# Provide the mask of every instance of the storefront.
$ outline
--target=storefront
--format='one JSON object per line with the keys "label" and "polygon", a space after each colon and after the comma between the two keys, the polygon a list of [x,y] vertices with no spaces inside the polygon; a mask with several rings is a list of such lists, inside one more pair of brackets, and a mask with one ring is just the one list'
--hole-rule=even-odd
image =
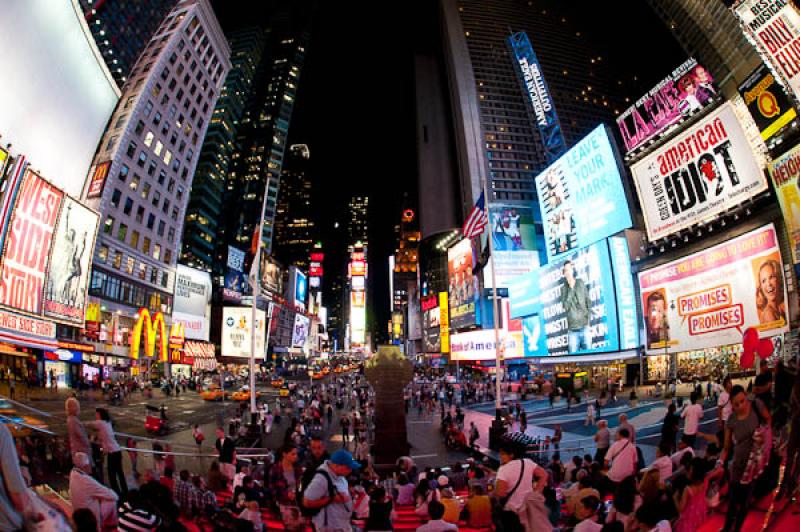
{"label": "storefront", "polygon": [[43,354],[43,374],[42,378],[46,385],[53,388],[53,383],[51,379],[55,376],[56,387],[60,388],[77,387],[80,380],[81,368],[83,361],[83,352],[62,348],[52,351],[48,351]]}
{"label": "storefront", "polygon": [[40,386],[44,375],[43,352],[58,350],[55,323],[46,320],[25,316],[4,310],[0,310],[0,360],[4,369],[10,369],[17,380],[26,381],[31,385]]}
{"label": "storefront", "polygon": [[736,378],[755,374],[755,366],[748,369],[742,368],[739,362],[743,348],[741,344],[734,344],[705,349],[660,355],[651,355],[643,358],[645,383],[666,382],[674,377],[683,382],[690,382],[694,380],[704,381],[709,379],[720,380],[722,376],[729,375]]}
{"label": "storefront", "polygon": [[583,373],[582,378],[587,379],[590,387],[598,389],[604,389],[620,383],[629,386],[638,384],[638,371],[639,363],[637,351],[630,350],[622,352],[554,357],[540,357],[535,359],[534,369],[543,371],[552,370],[555,374],[566,373],[572,374]]}
{"label": "storefront", "polygon": [[[0,345],[0,372],[2,372],[2,380],[6,380],[7,376],[7,372],[9,368],[17,380],[28,380],[29,368],[29,357],[33,356],[34,362],[36,359],[35,350],[18,347],[12,344],[2,342]],[[36,371],[35,362],[31,369],[34,375]]]}

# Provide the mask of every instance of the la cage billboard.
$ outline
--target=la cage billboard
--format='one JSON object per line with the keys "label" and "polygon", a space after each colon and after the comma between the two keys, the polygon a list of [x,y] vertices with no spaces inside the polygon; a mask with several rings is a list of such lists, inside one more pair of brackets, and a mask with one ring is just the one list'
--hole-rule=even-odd
{"label": "la cage billboard", "polygon": [[617,118],[617,125],[625,145],[626,152],[629,153],[665,131],[671,126],[680,122],[693,112],[703,108],[712,102],[717,93],[710,73],[694,59],[690,58],[678,67],[666,78],[660,82]]}
{"label": "la cage billboard", "polygon": [[676,352],[741,343],[743,331],[749,327],[760,329],[761,336],[772,336],[789,332],[787,291],[782,260],[775,228],[771,224],[718,245],[652,269],[638,273],[646,333],[645,348],[649,354],[663,353],[665,349]]}
{"label": "la cage billboard", "polygon": [[648,238],[653,241],[712,218],[722,212],[767,189],[767,183],[763,173],[753,155],[752,149],[730,103],[726,103],[630,167],[643,211]]}
{"label": "la cage billboard", "polygon": [[[250,358],[252,350],[252,309],[244,307],[223,307],[223,314],[221,340],[221,356]],[[256,348],[255,359],[265,359],[265,351],[266,313],[262,310],[256,310],[256,317],[257,322],[256,331]]]}
{"label": "la cage billboard", "polygon": [[607,126],[601,125],[596,128],[539,175],[535,179],[543,220],[547,256],[549,261],[579,248],[587,246],[631,226],[631,219],[619,164]]}

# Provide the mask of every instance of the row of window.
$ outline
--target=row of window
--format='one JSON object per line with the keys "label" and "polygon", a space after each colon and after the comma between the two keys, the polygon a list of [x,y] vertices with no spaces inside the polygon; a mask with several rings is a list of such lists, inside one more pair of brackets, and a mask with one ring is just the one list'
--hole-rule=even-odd
{"label": "row of window", "polygon": [[89,291],[90,295],[134,307],[140,308],[145,307],[153,311],[172,312],[172,295],[147,287],[99,270],[93,268]]}
{"label": "row of window", "polygon": [[[149,266],[144,261],[140,261],[137,268],[137,262],[134,257],[128,256],[123,263],[124,253],[120,250],[111,250],[107,244],[101,244],[98,251],[98,263],[103,264],[107,264],[119,271],[123,271],[131,277],[136,276],[143,281],[148,280],[148,271],[149,273],[149,282],[153,284],[160,284],[164,287],[169,286],[169,273],[153,266]],[[160,255],[160,245],[155,245],[159,253]]]}

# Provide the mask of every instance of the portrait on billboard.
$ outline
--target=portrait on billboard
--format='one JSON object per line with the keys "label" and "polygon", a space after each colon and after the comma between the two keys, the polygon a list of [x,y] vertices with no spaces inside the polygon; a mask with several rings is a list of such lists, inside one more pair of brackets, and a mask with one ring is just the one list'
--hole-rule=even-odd
{"label": "portrait on billboard", "polygon": [[784,278],[779,255],[773,255],[754,260],[752,264],[755,276],[754,275],[756,289],[755,294],[756,307],[758,312],[759,323],[768,325],[775,324],[785,325],[787,319],[786,306],[784,295],[785,291]]}
{"label": "portrait on billboard", "polygon": [[560,295],[561,303],[566,314],[568,330],[568,344],[570,353],[575,353],[579,351],[591,349],[592,339],[590,324],[591,308],[591,300],[588,287],[584,280],[576,277],[574,262],[568,259],[562,264],[563,280]]}
{"label": "portrait on billboard", "polygon": [[54,235],[52,252],[44,296],[44,313],[48,316],[65,320],[83,325],[90,265],[94,242],[99,220],[98,214],[69,197],[65,197]]}
{"label": "portrait on billboard", "polygon": [[471,240],[464,239],[448,250],[449,299],[451,324],[455,328],[465,327],[474,324],[476,319],[476,302],[478,291],[478,279],[473,273],[475,261],[474,251]]}
{"label": "portrait on billboard", "polygon": [[645,322],[646,341],[648,346],[663,345],[669,341],[669,326],[666,318],[667,312],[667,303],[665,289],[659,289],[651,292],[642,294]]}

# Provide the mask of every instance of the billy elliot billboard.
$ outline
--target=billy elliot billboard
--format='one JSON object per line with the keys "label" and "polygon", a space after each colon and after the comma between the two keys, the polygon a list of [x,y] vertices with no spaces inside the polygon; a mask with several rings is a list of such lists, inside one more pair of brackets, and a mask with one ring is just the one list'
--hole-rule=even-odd
{"label": "billy elliot billboard", "polygon": [[639,279],[646,336],[645,347],[650,354],[663,353],[666,347],[672,351],[684,351],[740,343],[743,331],[752,326],[760,330],[763,337],[788,332],[788,301],[782,260],[775,228],[770,224],[718,245],[640,273]]}
{"label": "billy elliot billboard", "polygon": [[644,215],[648,238],[654,241],[708,219],[766,189],[767,185],[764,175],[753,155],[751,147],[731,105],[726,103],[630,167]]}
{"label": "billy elliot billboard", "polygon": [[680,122],[691,113],[708,105],[718,93],[709,72],[694,59],[690,58],[673,71],[670,75],[659,83],[617,118],[617,124],[625,145],[626,152],[631,152],[675,124]]}

